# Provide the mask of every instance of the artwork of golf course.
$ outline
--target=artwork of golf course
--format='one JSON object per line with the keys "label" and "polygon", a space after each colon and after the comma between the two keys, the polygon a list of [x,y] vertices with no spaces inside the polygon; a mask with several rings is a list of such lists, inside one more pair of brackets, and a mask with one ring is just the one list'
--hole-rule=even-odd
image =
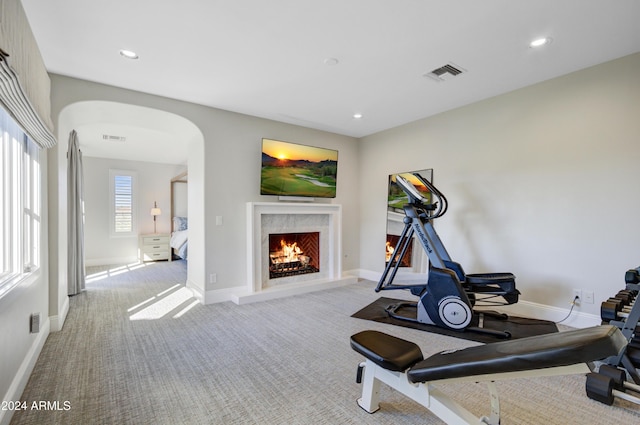
{"label": "artwork of golf course", "polygon": [[304,197],[332,198],[336,197],[337,161],[339,151],[267,139],[262,139],[261,195],[299,196]]}

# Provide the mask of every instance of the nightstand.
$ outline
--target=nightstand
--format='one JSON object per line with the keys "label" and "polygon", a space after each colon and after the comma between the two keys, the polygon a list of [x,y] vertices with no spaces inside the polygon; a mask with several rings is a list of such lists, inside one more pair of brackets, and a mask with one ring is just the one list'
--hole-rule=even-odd
{"label": "nightstand", "polygon": [[140,235],[140,256],[142,261],[147,261],[166,260],[171,261],[170,236],[169,234],[146,234],[144,235]]}

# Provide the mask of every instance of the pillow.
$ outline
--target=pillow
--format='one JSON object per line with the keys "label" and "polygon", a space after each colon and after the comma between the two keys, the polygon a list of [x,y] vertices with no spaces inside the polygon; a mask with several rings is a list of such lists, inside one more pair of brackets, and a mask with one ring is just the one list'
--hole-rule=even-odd
{"label": "pillow", "polygon": [[176,231],[180,231],[187,230],[188,228],[188,218],[186,217],[174,217],[173,220],[173,230]]}

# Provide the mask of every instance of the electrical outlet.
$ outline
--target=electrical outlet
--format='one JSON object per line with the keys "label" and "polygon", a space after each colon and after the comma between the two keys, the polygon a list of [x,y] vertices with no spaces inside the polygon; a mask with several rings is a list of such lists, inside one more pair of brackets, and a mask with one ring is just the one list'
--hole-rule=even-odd
{"label": "electrical outlet", "polygon": [[584,292],[583,290],[583,299],[585,303],[590,304],[594,304],[594,292],[585,290]]}
{"label": "electrical outlet", "polygon": [[[580,289],[575,289],[573,290],[574,298],[574,304],[579,305],[582,299],[582,290]],[[577,296],[577,300],[575,299]]]}
{"label": "electrical outlet", "polygon": [[212,283],[212,284],[217,282],[217,274],[215,273],[211,273],[210,276],[209,282]]}

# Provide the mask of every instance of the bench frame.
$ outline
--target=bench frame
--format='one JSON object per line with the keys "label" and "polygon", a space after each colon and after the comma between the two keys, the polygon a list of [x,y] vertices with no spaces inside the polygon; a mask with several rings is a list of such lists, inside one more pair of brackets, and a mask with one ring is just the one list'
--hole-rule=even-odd
{"label": "bench frame", "polygon": [[[472,376],[419,383],[410,383],[406,373],[393,371],[383,368],[368,359],[358,365],[364,369],[362,395],[357,401],[358,405],[368,413],[375,413],[379,408],[379,400],[380,384],[384,383],[425,407],[448,424],[500,425],[500,406],[498,392],[494,382],[500,380],[507,379],[589,373],[590,369],[586,363],[580,363],[572,365],[514,372]],[[433,386],[434,383],[447,383],[450,382],[486,382],[490,396],[491,408],[489,416],[477,417],[455,401],[449,396]]]}

